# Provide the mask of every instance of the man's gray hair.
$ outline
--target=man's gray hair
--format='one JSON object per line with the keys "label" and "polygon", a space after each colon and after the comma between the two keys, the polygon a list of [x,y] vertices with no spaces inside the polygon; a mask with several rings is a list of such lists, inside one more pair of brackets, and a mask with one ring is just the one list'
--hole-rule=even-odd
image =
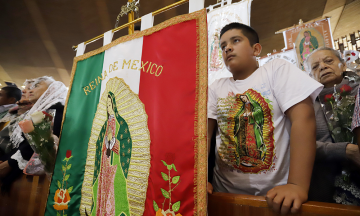
{"label": "man's gray hair", "polygon": [[325,50],[331,51],[339,60],[341,63],[345,65],[345,61],[342,59],[340,51],[336,50],[332,49],[334,48],[325,47],[321,47],[317,49],[310,53],[307,57],[304,62],[304,67],[307,73],[308,72],[311,76],[311,66],[309,65],[309,61],[308,61],[311,56],[312,55],[316,52],[318,51]]}

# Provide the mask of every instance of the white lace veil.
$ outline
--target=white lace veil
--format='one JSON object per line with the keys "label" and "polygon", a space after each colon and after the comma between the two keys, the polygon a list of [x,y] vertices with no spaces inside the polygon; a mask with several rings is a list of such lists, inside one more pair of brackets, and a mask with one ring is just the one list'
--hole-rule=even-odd
{"label": "white lace veil", "polygon": [[[24,115],[24,119],[30,119],[30,115],[35,112],[38,111],[44,111],[48,109],[53,105],[57,103],[61,103],[63,106],[65,103],[67,95],[67,91],[68,91],[66,87],[63,83],[58,81],[55,81],[50,84],[48,88],[41,96],[29,111],[27,111]],[[16,125],[14,130],[10,137],[10,140],[13,146],[13,148],[18,148],[20,143],[25,139],[21,136],[22,134],[21,128],[17,125]]]}

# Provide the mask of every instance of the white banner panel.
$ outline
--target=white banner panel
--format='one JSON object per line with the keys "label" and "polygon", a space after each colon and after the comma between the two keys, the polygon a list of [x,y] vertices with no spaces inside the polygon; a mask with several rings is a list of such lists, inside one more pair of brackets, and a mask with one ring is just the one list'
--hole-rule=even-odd
{"label": "white banner panel", "polygon": [[296,50],[294,49],[290,49],[282,52],[273,54],[269,56],[260,58],[259,62],[259,66],[262,66],[267,63],[275,59],[283,59],[297,66],[298,66],[298,63],[296,54]]}
{"label": "white banner panel", "polygon": [[227,24],[233,22],[237,22],[245,24],[250,26],[250,20],[251,4],[252,0],[244,0],[240,2],[228,5],[213,10],[209,12],[207,16],[208,22],[208,76],[209,74],[208,83],[209,85],[217,79],[225,77],[231,77],[232,75],[226,68],[223,60],[219,42],[220,40],[220,30]]}
{"label": "white banner panel", "polygon": [[[123,78],[133,92],[137,94],[139,93],[140,72],[142,52],[143,42],[143,37],[122,43],[116,46],[112,47],[105,51],[105,55],[103,65],[102,77],[104,78],[102,82],[106,83],[109,79],[114,77]],[[107,85],[103,85],[102,84],[101,89],[101,96]],[[115,74],[114,71],[118,71]]]}

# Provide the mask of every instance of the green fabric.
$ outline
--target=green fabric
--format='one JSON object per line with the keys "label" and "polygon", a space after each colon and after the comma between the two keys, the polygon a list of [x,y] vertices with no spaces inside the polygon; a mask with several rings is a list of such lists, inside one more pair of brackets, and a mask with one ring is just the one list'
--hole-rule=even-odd
{"label": "green fabric", "polygon": [[[251,105],[250,107],[251,107],[252,116],[249,116],[249,121],[248,119],[249,124],[255,125],[254,126],[254,130],[256,141],[256,145],[259,150],[262,146],[264,142],[262,133],[264,121],[264,116],[262,108],[258,102],[254,101],[251,97],[249,93],[245,93],[248,98]],[[245,136],[243,136],[244,140],[238,140],[237,135],[237,134],[241,132],[239,130],[245,126],[245,121],[243,121],[238,117],[241,115],[245,112],[245,103],[243,103],[243,105],[240,109],[235,116],[234,137],[237,145],[237,150],[238,156],[242,155],[244,153],[243,152],[240,146],[240,142],[243,143],[246,143]]]}
{"label": "green fabric", "polygon": [[[129,206],[127,200],[126,180],[130,162],[132,146],[132,142],[128,126],[125,120],[118,114],[115,97],[112,92],[108,92],[108,94],[112,99],[113,108],[115,116],[115,137],[119,144],[119,155],[111,151],[111,165],[117,167],[114,183],[115,212],[115,215],[119,215],[121,214],[129,216],[130,215]],[[98,178],[101,171],[101,160],[103,155],[102,151],[106,134],[108,122],[108,117],[101,129],[100,134],[96,143],[96,150],[95,163],[93,183],[93,190],[94,194],[93,198],[92,215],[96,215],[98,188]]]}
{"label": "green fabric", "polygon": [[[82,184],[84,178],[84,174],[88,145],[93,119],[96,111],[100,96],[101,84],[95,85],[97,87],[86,94],[85,95],[83,88],[90,85],[88,84],[93,81],[95,77],[101,76],[104,56],[104,52],[103,52],[77,63],[77,66],[71,89],[71,95],[68,100],[65,119],[63,126],[62,135],[60,141],[59,150],[57,156],[55,168],[50,188],[45,215],[50,216],[56,215],[60,212],[60,215],[72,215],[70,216],[80,215],[79,209],[80,205]],[[68,170],[66,174],[71,174],[67,181],[66,188],[73,187],[73,188],[70,194],[71,199],[69,205],[69,209],[64,211],[57,211],[53,208],[55,191],[58,190],[57,181],[63,181],[62,166],[63,160],[66,156],[67,149],[72,151],[72,157],[69,161],[72,165],[71,169]],[[89,213],[90,209],[86,211]]]}
{"label": "green fabric", "polygon": [[0,119],[2,119],[8,112],[8,110],[5,111],[0,113]]}

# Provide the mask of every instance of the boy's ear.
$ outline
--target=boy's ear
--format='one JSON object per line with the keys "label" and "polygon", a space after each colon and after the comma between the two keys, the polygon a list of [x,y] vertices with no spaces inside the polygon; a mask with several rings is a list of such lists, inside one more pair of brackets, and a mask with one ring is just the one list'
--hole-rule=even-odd
{"label": "boy's ear", "polygon": [[260,55],[262,48],[262,46],[258,43],[257,43],[253,45],[253,52],[254,56],[256,56]]}

